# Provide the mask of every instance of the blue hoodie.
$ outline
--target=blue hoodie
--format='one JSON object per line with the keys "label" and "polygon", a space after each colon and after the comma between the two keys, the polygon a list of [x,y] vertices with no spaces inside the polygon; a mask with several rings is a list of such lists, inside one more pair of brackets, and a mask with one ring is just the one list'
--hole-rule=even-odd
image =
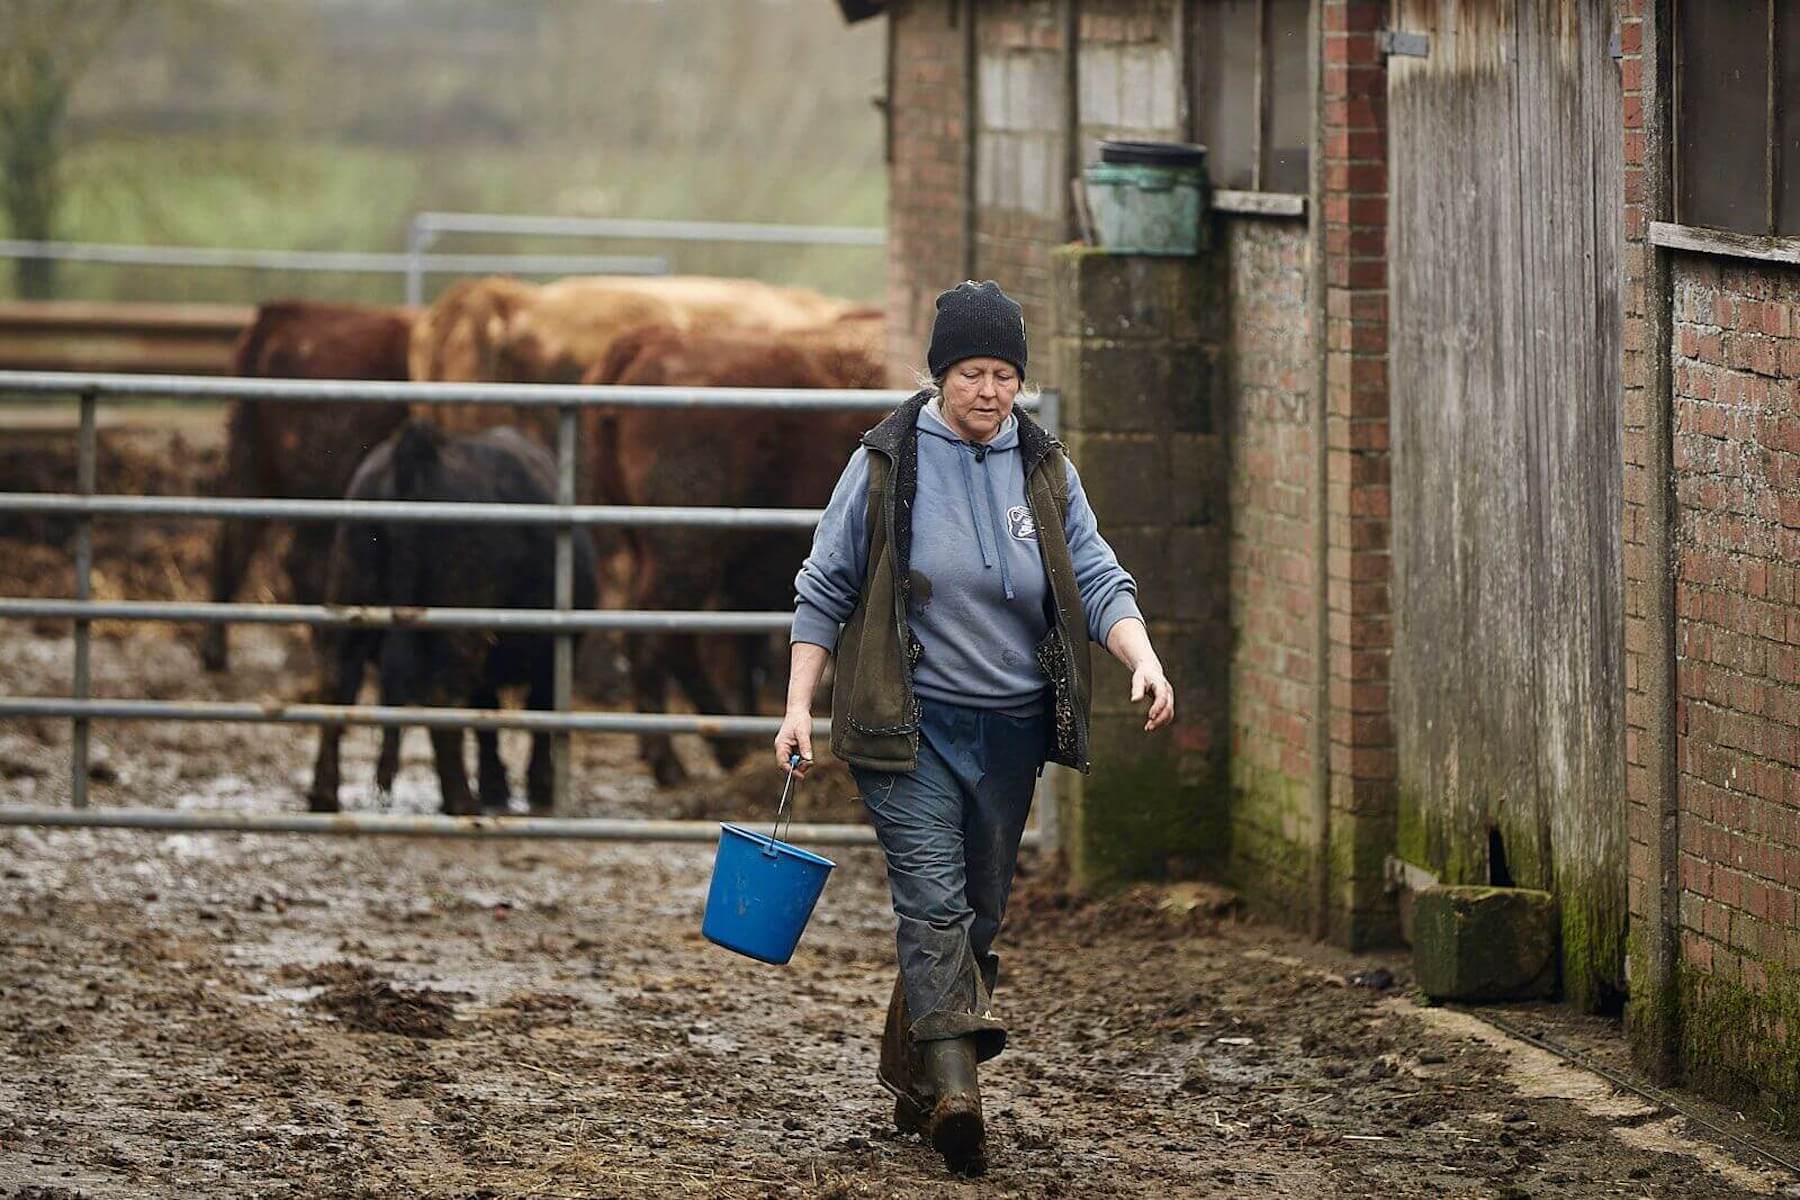
{"label": "blue hoodie", "polygon": [[[1049,627],[1045,606],[1048,585],[1025,493],[1016,417],[1010,417],[997,435],[983,446],[964,441],[942,420],[935,400],[921,412],[918,423],[918,483],[913,518],[910,625],[924,649],[912,678],[919,697],[963,706],[1029,713],[1043,703],[1047,682],[1033,654]],[[796,611],[790,640],[834,648],[842,625],[854,611],[866,573],[868,448],[858,447],[841,476],[816,531],[812,551],[796,577]],[[1069,502],[1065,530],[1091,638],[1102,643],[1118,619],[1141,616],[1135,600],[1136,585],[1102,536],[1072,463],[1068,466]]]}

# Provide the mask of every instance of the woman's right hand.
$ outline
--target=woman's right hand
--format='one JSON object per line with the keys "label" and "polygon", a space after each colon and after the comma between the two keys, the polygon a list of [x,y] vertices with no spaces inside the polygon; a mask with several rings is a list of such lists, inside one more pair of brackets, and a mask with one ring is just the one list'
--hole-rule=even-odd
{"label": "woman's right hand", "polygon": [[807,710],[789,711],[784,717],[782,725],[774,740],[775,759],[779,769],[786,771],[793,756],[798,755],[802,761],[791,770],[802,779],[813,764],[812,741],[812,714]]}

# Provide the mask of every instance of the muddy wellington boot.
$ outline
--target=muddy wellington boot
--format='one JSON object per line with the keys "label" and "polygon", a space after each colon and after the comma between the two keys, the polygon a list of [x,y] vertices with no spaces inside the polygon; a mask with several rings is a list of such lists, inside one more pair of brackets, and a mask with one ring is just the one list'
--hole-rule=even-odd
{"label": "muddy wellington boot", "polygon": [[927,1124],[927,1131],[933,1145],[944,1157],[951,1170],[964,1175],[980,1175],[986,1170],[985,1132],[977,1079],[977,1051],[975,1037],[965,1037],[928,1041],[923,1048],[927,1076],[932,1082],[935,1099]]}
{"label": "muddy wellington boot", "polygon": [[897,977],[892,992],[880,1045],[878,1080],[895,1098],[894,1123],[900,1134],[922,1133],[932,1108],[933,1099],[919,1046],[910,1035],[910,1019],[901,980]]}

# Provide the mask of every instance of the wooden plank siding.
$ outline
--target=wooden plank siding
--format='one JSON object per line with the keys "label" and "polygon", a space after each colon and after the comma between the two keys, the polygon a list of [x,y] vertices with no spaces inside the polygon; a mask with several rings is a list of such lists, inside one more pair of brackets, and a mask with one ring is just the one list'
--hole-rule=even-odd
{"label": "wooden plank siding", "polygon": [[1611,14],[1608,0],[1399,0],[1394,28],[1431,36],[1428,57],[1389,59],[1395,650],[1393,675],[1402,856],[1455,882],[1498,882],[1501,852],[1511,882],[1555,891],[1563,906],[1565,992],[1581,1007],[1607,1007],[1621,996],[1625,882],[1621,665],[1618,237],[1621,188],[1619,75],[1608,53]]}

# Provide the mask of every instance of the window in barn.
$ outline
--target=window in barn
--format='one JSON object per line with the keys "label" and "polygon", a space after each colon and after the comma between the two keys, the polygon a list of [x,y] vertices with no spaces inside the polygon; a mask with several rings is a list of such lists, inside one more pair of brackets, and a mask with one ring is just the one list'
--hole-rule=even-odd
{"label": "window in barn", "polygon": [[1800,235],[1800,0],[1754,0],[1721,4],[1709,0],[1678,0],[1676,19],[1675,119],[1676,220],[1680,223],[1754,234]]}
{"label": "window in barn", "polygon": [[1193,135],[1209,147],[1209,169],[1214,186],[1227,189],[1298,193],[1308,191],[1310,91],[1308,50],[1309,0],[1192,0]]}

